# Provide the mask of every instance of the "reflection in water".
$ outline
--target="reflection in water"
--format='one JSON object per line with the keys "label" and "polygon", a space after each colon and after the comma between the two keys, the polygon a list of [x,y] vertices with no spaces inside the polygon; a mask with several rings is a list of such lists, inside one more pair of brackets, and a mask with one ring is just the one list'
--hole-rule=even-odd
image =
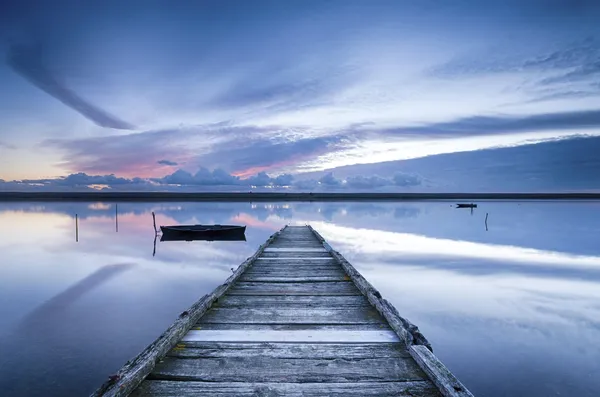
{"label": "reflection in water", "polygon": [[23,318],[18,327],[16,332],[34,332],[42,329],[46,331],[48,325],[60,320],[60,316],[64,313],[67,308],[78,300],[82,296],[97,287],[123,272],[128,270],[135,266],[135,264],[115,264],[104,266],[50,299],[35,309]]}
{"label": "reflection in water", "polygon": [[[218,285],[274,231],[289,223],[300,224],[310,223],[342,253],[408,318],[417,324],[432,343],[436,353],[477,396],[525,395],[530,396],[564,395],[596,396],[600,380],[590,375],[600,370],[600,249],[596,239],[600,231],[600,203],[536,202],[480,202],[474,213],[456,211],[452,202],[404,203],[346,202],[308,203],[118,203],[25,203],[0,203],[0,224],[14,225],[9,232],[1,231],[0,299],[3,312],[0,318],[0,388],[14,395],[86,395],[157,336],[191,303]],[[161,224],[236,223],[248,224],[247,241],[196,241],[192,243],[158,243],[150,222],[153,211]],[[73,218],[78,213],[80,242],[72,242]],[[152,256],[147,244],[154,237]]]}

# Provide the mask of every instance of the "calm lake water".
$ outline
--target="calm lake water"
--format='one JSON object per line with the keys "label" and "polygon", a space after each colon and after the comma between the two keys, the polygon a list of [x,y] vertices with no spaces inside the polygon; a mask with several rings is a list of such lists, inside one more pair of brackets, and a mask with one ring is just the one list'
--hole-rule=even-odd
{"label": "calm lake water", "polygon": [[[274,232],[286,224],[311,224],[410,320],[421,328],[442,361],[478,396],[598,396],[600,388],[600,272],[600,202],[484,202],[474,211],[453,209],[450,202],[396,203],[118,203],[118,232],[115,230],[115,203],[0,203],[0,388],[3,396],[86,396],[168,327],[178,314],[225,280],[232,271]],[[151,211],[157,212],[157,224],[198,223],[238,223],[247,225],[247,242],[157,242],[155,256]],[[79,218],[79,241],[75,242],[75,213]],[[486,232],[485,215],[490,215]]]}

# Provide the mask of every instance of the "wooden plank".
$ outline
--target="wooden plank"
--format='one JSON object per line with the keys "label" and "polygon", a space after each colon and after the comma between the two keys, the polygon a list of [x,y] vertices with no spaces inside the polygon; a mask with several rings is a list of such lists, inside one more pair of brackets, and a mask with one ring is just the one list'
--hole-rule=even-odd
{"label": "wooden plank", "polygon": [[400,358],[411,357],[403,343],[371,343],[351,344],[329,343],[237,343],[204,342],[194,341],[192,342],[181,342],[169,352],[168,356],[183,358],[213,358],[257,356],[283,358],[343,359],[374,358],[388,357],[393,358]]}
{"label": "wooden plank", "polygon": [[335,331],[329,330],[308,330],[270,331],[263,329],[256,330],[248,329],[241,329],[239,330],[190,330],[181,340],[185,341],[240,342],[293,342],[298,343],[302,342],[313,343],[381,343],[397,342],[400,340],[393,331],[388,329],[380,330],[339,330]]}
{"label": "wooden plank", "polygon": [[286,308],[262,307],[260,308],[213,308],[204,315],[197,323],[197,325],[209,323],[265,324],[289,324],[293,323],[310,324],[359,324],[382,323],[383,319],[377,311],[373,308],[358,307],[344,308],[308,308],[304,309],[294,308]]}
{"label": "wooden plank", "polygon": [[308,275],[302,276],[295,276],[291,275],[287,277],[256,274],[246,274],[240,278],[240,281],[265,282],[276,283],[287,283],[291,282],[298,283],[321,282],[331,282],[348,281],[349,277],[342,274],[333,276],[326,276],[316,275],[312,276]]}
{"label": "wooden plank", "polygon": [[368,331],[391,330],[388,324],[382,323],[345,324],[301,324],[297,323],[293,324],[252,324],[230,323],[226,324],[222,323],[215,324],[211,323],[196,325],[191,330],[212,330],[216,331],[235,330],[270,331],[331,331],[335,332],[340,331]]}
{"label": "wooden plank", "polygon": [[281,277],[285,276],[294,277],[315,275],[322,276],[340,276],[342,277],[346,275],[341,267],[334,267],[316,268],[312,267],[292,268],[266,268],[259,266],[249,268],[243,275],[259,275],[275,277]]}
{"label": "wooden plank", "polygon": [[282,258],[286,257],[297,258],[331,258],[331,254],[325,250],[320,252],[263,252],[260,258]]}
{"label": "wooden plank", "polygon": [[321,269],[324,270],[336,270],[345,271],[338,263],[326,261],[308,262],[265,261],[261,261],[254,264],[249,271],[252,271],[258,269],[283,271],[300,270],[304,271],[311,270],[317,271]]}
{"label": "wooden plank", "polygon": [[358,306],[362,307],[367,306],[371,306],[364,296],[307,296],[287,295],[263,296],[259,295],[251,296],[239,296],[226,294],[215,303],[212,307],[238,307],[242,306],[257,307],[263,306],[276,307],[296,307],[303,308],[326,307],[351,307]]}
{"label": "wooden plank", "polygon": [[135,389],[152,370],[157,360],[165,355],[186,333],[210,307],[214,301],[224,294],[239,277],[277,236],[280,232],[272,235],[254,254],[241,264],[225,282],[193,304],[187,311],[182,312],[169,328],[137,356],[125,364],[119,371],[91,395],[93,396],[127,396]]}
{"label": "wooden plank", "polygon": [[273,247],[269,246],[271,247],[265,249],[264,252],[282,252],[289,253],[287,252],[295,253],[316,252],[327,252],[322,246],[319,248],[298,247],[284,248]]}
{"label": "wooden plank", "polygon": [[420,367],[426,372],[428,376],[438,388],[443,396],[448,397],[473,397],[470,391],[448,370],[426,346],[422,345],[412,345],[409,350],[410,353]]}
{"label": "wooden plank", "polygon": [[331,256],[329,257],[306,258],[284,257],[275,258],[267,257],[263,257],[257,258],[257,263],[274,264],[292,264],[299,265],[304,264],[308,265],[315,264],[340,264]]}
{"label": "wooden plank", "polygon": [[299,295],[360,295],[361,293],[352,282],[325,282],[303,283],[286,283],[246,282],[238,282],[229,290],[229,294],[234,295],[263,295],[268,294]]}
{"label": "wooden plank", "polygon": [[133,396],[138,397],[151,395],[158,397],[171,397],[205,395],[209,396],[222,397],[241,396],[239,397],[256,396],[274,397],[278,396],[301,397],[357,397],[361,396],[370,397],[416,397],[438,397],[439,394],[431,382],[425,381],[393,382],[333,383],[244,383],[238,382],[224,383],[199,382],[195,381],[189,382],[150,380],[143,383]]}
{"label": "wooden plank", "polygon": [[166,357],[158,363],[147,379],[217,382],[339,382],[405,381],[426,380],[426,376],[412,359],[402,358],[332,359],[294,359],[252,356],[250,357],[184,359],[172,357]]}
{"label": "wooden plank", "polygon": [[342,267],[336,264],[325,264],[321,265],[317,264],[313,265],[289,266],[285,265],[281,266],[274,266],[262,263],[253,266],[246,271],[251,272],[280,272],[284,273],[299,272],[308,272],[312,273],[329,272],[340,272],[345,273]]}

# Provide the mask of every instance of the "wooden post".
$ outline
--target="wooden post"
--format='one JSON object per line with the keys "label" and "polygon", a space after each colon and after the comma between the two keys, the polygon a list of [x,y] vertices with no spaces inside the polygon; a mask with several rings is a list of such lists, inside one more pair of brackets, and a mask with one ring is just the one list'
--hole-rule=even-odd
{"label": "wooden post", "polygon": [[487,222],[488,218],[488,213],[486,213],[485,222],[486,231],[488,231],[488,226]]}
{"label": "wooden post", "polygon": [[118,232],[118,204],[115,204],[115,218],[116,232]]}
{"label": "wooden post", "polygon": [[76,213],[75,217],[76,231],[76,242],[78,242],[78,216]]}
{"label": "wooden post", "polygon": [[155,214],[156,213],[152,212],[153,222],[154,230],[156,235],[158,233],[156,225],[155,216]]}

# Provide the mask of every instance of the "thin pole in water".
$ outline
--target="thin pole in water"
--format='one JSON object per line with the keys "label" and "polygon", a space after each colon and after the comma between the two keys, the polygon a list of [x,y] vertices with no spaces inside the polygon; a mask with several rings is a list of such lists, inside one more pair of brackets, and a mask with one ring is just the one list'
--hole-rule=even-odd
{"label": "thin pole in water", "polygon": [[488,213],[486,213],[485,222],[486,231],[488,231],[488,226],[487,222],[488,218]]}
{"label": "thin pole in water", "polygon": [[76,242],[78,242],[78,216],[76,213],[75,217],[76,231]]}
{"label": "thin pole in water", "polygon": [[116,232],[118,232],[118,204],[115,204],[115,216],[116,228]]}
{"label": "thin pole in water", "polygon": [[155,216],[155,214],[156,213],[152,212],[153,222],[154,230],[156,235],[158,233],[156,225]]}

